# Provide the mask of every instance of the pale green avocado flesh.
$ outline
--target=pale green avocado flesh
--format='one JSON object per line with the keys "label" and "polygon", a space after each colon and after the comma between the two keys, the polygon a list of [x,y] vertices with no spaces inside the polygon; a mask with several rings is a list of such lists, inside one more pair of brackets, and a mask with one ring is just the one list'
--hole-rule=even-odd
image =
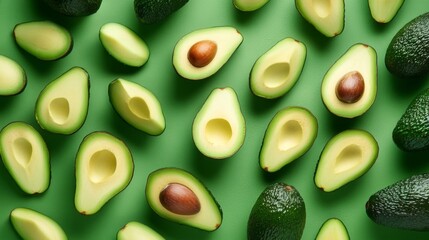
{"label": "pale green avocado flesh", "polygon": [[269,0],[233,0],[233,4],[238,10],[243,11],[254,11],[259,9],[263,7],[265,4],[269,2]]}
{"label": "pale green avocado flesh", "polygon": [[133,221],[128,223],[125,226],[119,230],[117,236],[117,240],[165,240],[161,235],[154,230],[148,226],[138,222]]}
{"label": "pale green avocado flesh", "polygon": [[391,21],[396,15],[403,4],[405,0],[368,0],[369,7],[371,14],[372,18],[377,22],[382,23],[387,23]]}
{"label": "pale green avocado flesh", "polygon": [[340,219],[336,218],[330,218],[323,223],[316,237],[316,240],[350,240],[349,235],[346,227],[342,221]]}
{"label": "pale green avocado flesh", "polygon": [[22,67],[18,63],[11,59],[5,56],[0,55],[0,96],[7,96],[16,95],[20,93],[25,89],[27,82],[27,78],[26,73]]}

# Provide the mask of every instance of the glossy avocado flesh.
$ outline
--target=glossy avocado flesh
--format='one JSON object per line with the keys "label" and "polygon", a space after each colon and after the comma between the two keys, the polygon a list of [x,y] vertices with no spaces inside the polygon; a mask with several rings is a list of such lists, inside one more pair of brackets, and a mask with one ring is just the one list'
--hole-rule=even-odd
{"label": "glossy avocado flesh", "polygon": [[404,0],[368,0],[369,7],[371,14],[372,18],[377,22],[382,23],[387,23],[391,21],[395,16],[401,7],[404,2]]}
{"label": "glossy avocado flesh", "polygon": [[354,45],[347,50],[345,54],[340,57],[330,68],[325,75],[322,81],[321,92],[323,103],[330,112],[338,116],[346,118],[353,118],[364,114],[372,105],[375,100],[377,92],[377,56],[375,50],[371,47],[367,45],[359,43]]}
{"label": "glossy avocado flesh", "polygon": [[316,235],[316,240],[349,240],[350,238],[346,227],[343,222],[339,219],[335,218],[330,218],[324,222],[318,232],[317,237]]}
{"label": "glossy avocado flesh", "polygon": [[316,186],[326,192],[330,192],[335,190],[358,178],[364,174],[370,169],[377,159],[379,150],[378,143],[372,135],[364,130],[350,129],[339,133],[329,140],[322,151],[316,169],[314,180]]}
{"label": "glossy avocado flesh", "polygon": [[389,227],[411,230],[424,231],[429,231],[429,176],[428,172],[423,174],[419,174],[399,181],[380,190],[372,195],[367,202],[365,206],[368,217],[376,223]]}
{"label": "glossy avocado flesh", "polygon": [[303,43],[291,38],[287,38],[280,41],[260,57],[258,59],[253,66],[250,75],[250,88],[255,95],[258,96],[269,99],[280,97],[289,91],[294,85],[298,79],[303,69],[306,57],[306,48]]}
{"label": "glossy avocado flesh", "polygon": [[101,5],[102,1],[103,0],[44,0],[45,3],[54,11],[67,16],[78,17],[83,16],[87,16],[96,13],[99,9]]}
{"label": "glossy avocado flesh", "polygon": [[225,27],[215,27],[196,30],[184,36],[177,42],[173,52],[173,65],[178,74],[187,79],[194,80],[199,80],[207,78],[217,72],[230,58],[243,41],[243,37],[236,28],[224,26]]}
{"label": "glossy avocado flesh", "polygon": [[15,95],[21,93],[25,89],[27,82],[27,78],[26,73],[22,67],[18,63],[11,59],[6,56],[0,55],[0,96],[8,96]]}
{"label": "glossy avocado flesh", "polygon": [[90,215],[97,212],[112,198],[118,194],[127,187],[133,175],[134,169],[133,159],[131,153],[125,143],[106,132],[93,132],[84,138],[79,148],[76,158],[75,174],[76,178],[75,205],[78,212],[84,215]]}
{"label": "glossy avocado flesh", "polygon": [[137,17],[141,22],[150,24],[152,23],[156,23],[160,22],[184,6],[189,0],[134,0],[134,10]]}
{"label": "glossy avocado flesh", "polygon": [[46,191],[50,183],[50,160],[48,148],[43,138],[32,126],[22,122],[12,122],[3,128],[0,133],[0,156],[7,170],[21,189],[28,194],[37,194]]}
{"label": "glossy avocado flesh", "polygon": [[260,164],[261,168],[268,172],[274,172],[303,155],[305,154],[315,141],[318,131],[318,125],[317,120],[313,114],[305,108],[299,107],[287,107],[277,113],[270,122],[267,128],[259,156]]}
{"label": "glossy avocado flesh", "polygon": [[265,188],[256,201],[251,210],[247,226],[247,240],[281,240],[285,239],[292,240],[300,240],[302,236],[306,221],[306,211],[304,201],[297,189],[290,185],[282,183],[275,183]]}
{"label": "glossy avocado flesh", "polygon": [[254,11],[259,9],[263,7],[265,4],[269,2],[269,0],[233,0],[233,4],[238,10],[243,11]]}
{"label": "glossy avocado flesh", "polygon": [[118,231],[117,238],[117,240],[165,240],[163,237],[151,228],[141,223],[133,221],[128,223],[122,228]]}
{"label": "glossy avocado flesh", "polygon": [[146,186],[146,196],[149,206],[160,216],[168,220],[193,227],[207,231],[213,231],[219,228],[222,223],[222,210],[210,191],[195,177],[190,173],[184,170],[176,168],[162,168],[149,174]]}

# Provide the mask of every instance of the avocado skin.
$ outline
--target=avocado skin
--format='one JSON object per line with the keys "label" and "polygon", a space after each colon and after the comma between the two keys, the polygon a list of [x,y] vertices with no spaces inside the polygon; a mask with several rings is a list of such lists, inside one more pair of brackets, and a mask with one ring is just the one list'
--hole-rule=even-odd
{"label": "avocado skin", "polygon": [[276,183],[267,187],[258,198],[251,211],[248,222],[247,231],[248,240],[282,240],[286,239],[291,240],[297,240],[301,239],[306,221],[306,213],[304,201],[299,192],[292,186],[282,183]]}
{"label": "avocado skin", "polygon": [[151,23],[156,23],[161,21],[185,5],[189,0],[134,0],[134,9],[137,17],[141,22],[150,24]]}
{"label": "avocado skin", "polygon": [[410,103],[405,112],[401,117],[397,123],[393,131],[392,135],[394,143],[401,149],[405,151],[416,151],[429,149],[429,89],[427,89],[422,92],[418,94],[414,100]]}
{"label": "avocado skin", "polygon": [[391,73],[400,77],[409,77],[418,78],[428,73],[429,71],[429,12],[417,17],[403,26],[392,39],[387,49],[385,57],[385,64],[387,68]]}
{"label": "avocado skin", "polygon": [[429,231],[429,173],[425,173],[423,174],[415,175],[406,179],[401,180],[377,192],[370,197],[366,204],[366,212],[369,218],[373,220],[375,223],[390,227],[412,230],[425,231]]}
{"label": "avocado skin", "polygon": [[87,16],[97,12],[101,5],[102,1],[103,0],[43,0],[47,5],[55,11],[61,14],[68,16],[73,16],[78,17],[83,16]]}

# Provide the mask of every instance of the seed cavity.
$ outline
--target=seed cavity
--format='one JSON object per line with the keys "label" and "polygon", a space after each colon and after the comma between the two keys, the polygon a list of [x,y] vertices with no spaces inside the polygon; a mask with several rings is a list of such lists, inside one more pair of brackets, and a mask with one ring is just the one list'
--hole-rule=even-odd
{"label": "seed cavity", "polygon": [[48,111],[51,118],[53,122],[59,125],[64,125],[68,119],[69,118],[70,110],[69,101],[65,98],[55,98],[50,102]]}
{"label": "seed cavity", "polygon": [[95,152],[91,157],[89,161],[89,177],[91,181],[92,182],[97,184],[105,181],[111,176],[115,173],[117,166],[117,161],[116,157],[111,151],[107,150],[102,150]]}
{"label": "seed cavity", "polygon": [[344,172],[354,168],[355,167],[362,161],[362,152],[361,148],[357,145],[355,144],[351,144],[343,149],[336,159],[335,164],[334,173],[336,174]]}
{"label": "seed cavity", "polygon": [[218,146],[227,145],[230,140],[231,140],[233,132],[232,133],[232,128],[230,124],[226,119],[217,118],[209,121],[206,126],[205,131],[205,136],[207,141],[211,144],[215,146]]}
{"label": "seed cavity", "polygon": [[179,183],[170,183],[160,192],[159,199],[162,205],[169,211],[176,214],[183,215],[194,215],[201,211],[201,206],[198,198],[194,192],[186,186]]}
{"label": "seed cavity", "polygon": [[201,68],[207,66],[214,58],[217,52],[217,44],[214,42],[210,40],[203,40],[196,43],[189,49],[188,54],[187,56],[189,61],[194,67]]}
{"label": "seed cavity", "polygon": [[282,151],[286,151],[295,147],[299,145],[302,140],[303,136],[303,130],[301,126],[298,121],[294,120],[289,120],[282,126],[278,143],[278,148]]}
{"label": "seed cavity", "polygon": [[280,62],[269,66],[264,72],[265,86],[269,88],[275,88],[281,86],[285,81],[288,77],[290,72],[290,64],[287,62]]}
{"label": "seed cavity", "polygon": [[360,100],[365,90],[365,86],[364,79],[360,72],[356,71],[352,71],[345,74],[336,85],[336,95],[338,99],[342,102],[347,103],[355,103]]}
{"label": "seed cavity", "polygon": [[32,159],[33,149],[32,144],[25,138],[19,137],[13,141],[13,155],[17,162],[24,168],[26,168],[30,163]]}
{"label": "seed cavity", "polygon": [[331,2],[333,1],[331,0],[313,0],[313,4],[316,14],[321,18],[325,18],[330,15],[332,7]]}
{"label": "seed cavity", "polygon": [[150,118],[150,111],[147,102],[145,101],[141,98],[137,97],[134,97],[130,99],[129,104],[129,108],[132,113],[139,118],[145,120],[149,120]]}

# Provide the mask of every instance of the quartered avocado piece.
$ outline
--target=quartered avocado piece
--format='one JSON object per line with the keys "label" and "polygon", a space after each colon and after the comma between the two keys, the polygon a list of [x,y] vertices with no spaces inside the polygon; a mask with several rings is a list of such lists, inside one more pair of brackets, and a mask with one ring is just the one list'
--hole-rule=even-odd
{"label": "quartered avocado piece", "polygon": [[368,0],[369,7],[371,14],[372,18],[377,22],[382,23],[387,23],[391,21],[394,18],[404,2],[404,0]]}
{"label": "quartered avocado piece", "polygon": [[268,172],[274,172],[303,155],[308,151],[313,144],[317,136],[318,130],[318,125],[317,120],[313,114],[307,109],[300,107],[288,107],[278,111],[267,127],[259,156],[260,165],[262,169]]}
{"label": "quartered avocado piece", "polygon": [[189,0],[134,0],[134,10],[137,17],[142,23],[150,24],[157,23],[162,21],[184,6]]}
{"label": "quartered avocado piece", "polygon": [[50,160],[48,148],[42,136],[32,126],[22,122],[12,122],[3,128],[0,133],[0,155],[5,166],[8,171],[20,188],[27,194],[36,194],[44,192],[48,189],[50,182]]}
{"label": "quartered avocado piece", "polygon": [[322,99],[324,104],[330,112],[338,116],[346,118],[353,118],[364,114],[372,105],[375,100],[377,92],[377,55],[375,50],[370,46],[358,43],[349,48],[344,55],[341,56],[327,72],[324,77],[322,82],[321,91]]}
{"label": "quartered avocado piece", "polygon": [[356,129],[350,129],[339,133],[329,140],[322,151],[316,169],[314,179],[316,186],[326,192],[331,192],[358,178],[367,172],[375,162],[378,156],[379,148],[378,144],[374,137],[367,131]]}
{"label": "quartered avocado piece", "polygon": [[59,77],[48,84],[41,92],[36,102],[35,115],[37,121],[42,128],[50,132],[68,135],[77,131],[83,124],[85,122],[88,110],[89,100],[89,91],[90,85],[88,73],[83,68],[77,67],[73,67]]}
{"label": "quartered avocado piece", "polygon": [[39,212],[26,208],[16,208],[11,211],[10,216],[10,220],[16,232],[20,235],[22,239],[29,240],[43,239],[44,240],[67,240],[67,237],[64,231],[59,224],[49,217]]}
{"label": "quartered avocado piece", "polygon": [[77,17],[86,16],[96,13],[99,9],[101,5],[102,1],[103,0],[44,0],[45,3],[54,11],[64,15],[67,16]]}
{"label": "quartered avocado piece", "polygon": [[250,75],[250,90],[257,96],[269,99],[281,97],[291,89],[298,79],[303,69],[306,57],[306,46],[301,42],[292,38],[287,38],[280,41],[260,57],[258,59],[253,66]]}
{"label": "quartered avocado piece", "polygon": [[22,67],[15,61],[5,56],[0,55],[0,96],[7,96],[16,95],[20,93],[25,89],[27,82],[27,78],[26,73]]}
{"label": "quartered avocado piece", "polygon": [[160,135],[165,129],[165,120],[160,103],[153,93],[139,84],[122,79],[116,79],[109,84],[109,98],[112,105],[116,112],[129,124],[138,129],[151,135]]}
{"label": "quartered avocado piece", "polygon": [[330,218],[324,222],[319,230],[318,234],[317,232],[316,240],[349,240],[350,238],[346,227],[342,221],[340,219],[336,218]]}
{"label": "quartered avocado piece", "polygon": [[146,225],[143,224],[138,222],[133,221],[128,223],[125,226],[119,230],[117,236],[117,240],[165,240],[163,237],[151,228]]}
{"label": "quartered avocado piece", "polygon": [[76,179],[75,206],[78,212],[84,215],[90,215],[97,212],[111,199],[127,187],[133,175],[134,169],[133,159],[130,151],[124,142],[106,132],[93,132],[84,138],[79,148],[76,158],[76,166],[75,171]]}
{"label": "quartered avocado piece", "polygon": [[66,56],[71,52],[73,45],[72,37],[69,31],[63,27],[51,21],[32,21],[17,24],[13,30],[13,35],[16,42],[22,49],[39,59],[49,61],[56,60]]}
{"label": "quartered avocado piece", "polygon": [[269,0],[233,0],[233,4],[238,10],[243,11],[254,11],[259,9],[263,7],[265,4],[269,2]]}
{"label": "quartered avocado piece", "polygon": [[145,42],[133,31],[127,27],[121,24],[117,23],[108,23],[103,25],[100,29],[99,36],[101,42],[104,47],[109,54],[120,62],[126,65],[134,67],[141,67],[148,61],[149,57],[149,49]]}
{"label": "quartered avocado piece", "polygon": [[213,231],[219,228],[222,222],[222,210],[210,191],[194,176],[190,173],[184,170],[177,168],[162,168],[150,173],[147,180],[146,189],[146,196],[149,206],[160,216],[171,221],[186,225],[207,231]]}
{"label": "quartered avocado piece", "polygon": [[174,49],[173,56],[173,65],[179,75],[187,79],[194,80],[199,80],[204,79],[216,73],[229,59],[242,42],[243,38],[236,28],[225,26],[223,27],[215,27],[196,30],[186,35],[178,41]]}
{"label": "quartered avocado piece", "polygon": [[327,37],[334,37],[342,33],[344,26],[344,13],[345,9],[344,5],[344,0],[295,0],[295,4],[298,11],[302,16],[305,19],[317,29],[321,33]]}
{"label": "quartered avocado piece", "polygon": [[193,127],[192,131],[194,143],[201,153],[208,157],[216,159],[222,159],[230,157],[238,151],[244,143],[245,135],[245,120],[242,114],[237,96],[235,92],[232,88],[226,87],[228,88],[218,88],[213,90],[208,97],[200,110],[197,114],[193,122]]}

